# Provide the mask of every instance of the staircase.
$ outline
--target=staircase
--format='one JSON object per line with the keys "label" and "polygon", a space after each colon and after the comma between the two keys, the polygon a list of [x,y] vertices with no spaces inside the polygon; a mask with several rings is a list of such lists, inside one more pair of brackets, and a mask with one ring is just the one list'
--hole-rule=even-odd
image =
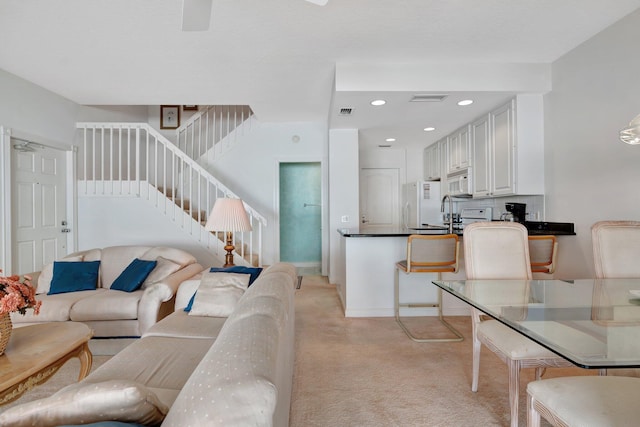
{"label": "staircase", "polygon": [[239,135],[251,128],[255,121],[255,117],[250,107],[246,105],[237,105],[225,106],[216,105],[205,107],[192,116],[176,130],[177,140],[177,146],[187,155],[202,165],[211,164],[233,145]]}
{"label": "staircase", "polygon": [[[75,125],[82,133],[83,142],[78,154],[78,194],[96,196],[121,196],[138,197],[146,201],[198,242],[203,247],[215,253],[224,254],[224,230],[212,232],[204,230],[208,212],[218,197],[238,197],[215,178],[194,159],[146,123],[96,123],[82,122]],[[234,233],[234,261],[240,265],[262,265],[262,236],[267,223],[265,218],[245,202],[245,206],[253,231]],[[219,140],[206,149],[203,137],[199,149],[195,150],[196,145],[183,144],[183,148],[192,150],[192,155],[200,157],[216,150],[215,145],[225,143],[225,137],[216,131]],[[208,110],[191,118],[188,123],[199,123],[198,127],[208,129],[202,120]],[[198,141],[194,132],[188,131],[182,135],[190,135],[191,141]],[[237,122],[231,130],[236,131],[242,124]]]}

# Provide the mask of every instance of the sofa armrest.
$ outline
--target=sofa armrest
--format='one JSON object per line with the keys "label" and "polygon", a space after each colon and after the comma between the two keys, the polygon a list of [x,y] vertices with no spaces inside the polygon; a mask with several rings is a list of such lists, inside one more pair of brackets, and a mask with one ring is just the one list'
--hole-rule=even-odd
{"label": "sofa armrest", "polygon": [[[138,311],[139,332],[141,336],[145,333],[148,328],[173,311],[173,301],[178,288],[181,283],[199,273],[204,269],[200,264],[195,263],[173,273],[164,279],[146,288],[140,300]],[[162,304],[170,302],[170,304]]]}

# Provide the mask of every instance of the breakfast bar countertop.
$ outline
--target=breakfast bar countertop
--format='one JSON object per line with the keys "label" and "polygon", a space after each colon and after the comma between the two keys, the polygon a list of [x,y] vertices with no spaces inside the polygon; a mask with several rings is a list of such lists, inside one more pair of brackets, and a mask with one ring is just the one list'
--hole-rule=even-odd
{"label": "breakfast bar countertop", "polygon": [[[400,227],[365,227],[341,228],[337,230],[339,234],[345,237],[399,237],[413,235],[417,234],[422,235],[436,235],[447,234],[447,229],[439,226],[434,226],[433,228],[423,229],[415,229]],[[573,223],[532,222],[531,222],[525,222],[529,235],[553,235],[557,236],[566,235],[576,235],[573,227]],[[454,229],[454,235],[463,236],[463,229]]]}

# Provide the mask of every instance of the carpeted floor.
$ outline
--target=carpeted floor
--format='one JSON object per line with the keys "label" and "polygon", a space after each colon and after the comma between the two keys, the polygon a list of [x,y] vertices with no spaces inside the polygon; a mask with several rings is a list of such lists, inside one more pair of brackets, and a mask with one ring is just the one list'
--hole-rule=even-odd
{"label": "carpeted floor", "polygon": [[[327,283],[326,276],[304,276],[300,288],[296,290],[296,355],[290,423],[291,427],[358,426],[509,426],[508,382],[506,365],[489,351],[483,348],[479,392],[471,393],[471,359],[470,320],[467,316],[447,318],[466,337],[462,343],[414,343],[402,331],[393,318],[345,318],[334,286]],[[79,364],[75,358],[63,366],[51,380],[29,392],[13,404],[3,406],[1,410],[16,404],[47,396],[77,379]],[[423,332],[448,334],[435,317],[408,319],[409,326],[417,333]],[[533,380],[533,370],[526,370],[522,374],[520,404],[520,425],[526,425],[526,382]],[[548,369],[545,377],[596,374],[577,368],[565,369]],[[109,355],[95,355],[93,370],[109,359]]]}
{"label": "carpeted floor", "polygon": [[[479,392],[471,393],[471,326],[469,317],[451,317],[447,319],[466,337],[462,343],[414,343],[402,331],[393,318],[345,318],[334,286],[328,284],[325,278],[318,276],[305,276],[300,289],[296,291],[296,358],[290,424],[295,427],[334,426],[509,426],[508,380],[506,365],[488,350],[483,349]],[[414,318],[407,321],[414,332],[447,335],[447,330],[434,318]],[[522,372],[519,425],[526,425],[526,383],[534,378],[533,370],[528,369]],[[578,368],[564,369],[549,369],[544,377],[595,374]]]}

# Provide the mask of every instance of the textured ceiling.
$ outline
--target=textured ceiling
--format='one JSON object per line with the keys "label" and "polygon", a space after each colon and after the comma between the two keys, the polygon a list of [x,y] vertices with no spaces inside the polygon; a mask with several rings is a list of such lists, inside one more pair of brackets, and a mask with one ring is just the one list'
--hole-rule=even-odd
{"label": "textured ceiling", "polygon": [[[318,6],[303,0],[213,0],[210,30],[202,32],[181,32],[182,0],[0,0],[0,68],[77,102],[91,105],[250,104],[260,119],[270,121],[333,121],[331,105],[360,102],[376,96],[375,91],[334,93],[335,68],[338,63],[396,63],[426,61],[433,64],[454,63],[550,63],[608,26],[640,7],[640,0],[540,0],[534,1],[478,0],[330,0],[326,6]],[[376,126],[392,133],[406,127],[421,125],[409,122],[412,113],[398,109],[388,118],[375,117]],[[477,108],[485,105],[494,106],[510,93],[468,93],[478,99]],[[443,109],[439,116],[434,112],[433,121],[450,119],[446,127],[453,126],[455,111]],[[371,122],[356,122],[352,125],[362,127],[365,137]],[[364,119],[365,110],[360,108],[360,119]]]}

